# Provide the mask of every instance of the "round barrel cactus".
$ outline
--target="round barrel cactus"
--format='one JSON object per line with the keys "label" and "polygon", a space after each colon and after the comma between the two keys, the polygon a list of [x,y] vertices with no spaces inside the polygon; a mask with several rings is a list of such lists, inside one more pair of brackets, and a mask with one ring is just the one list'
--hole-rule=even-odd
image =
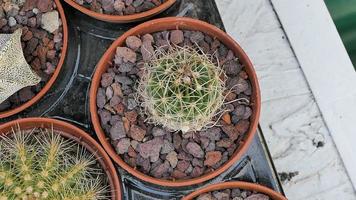
{"label": "round barrel cactus", "polygon": [[103,177],[103,172],[95,159],[94,155],[90,153],[83,147],[70,140],[66,139],[50,130],[36,129],[31,133],[19,130],[10,134],[5,135],[0,137],[0,200],[10,200],[14,199],[29,200],[45,199],[56,200],[84,200],[107,199],[108,191],[108,187]]}
{"label": "round barrel cactus", "polygon": [[155,55],[145,66],[138,89],[139,99],[149,121],[153,123],[161,125],[173,131],[182,131],[183,133],[191,131],[198,131],[208,126],[213,124],[212,120],[222,106],[224,101],[223,91],[225,90],[225,85],[223,80],[225,75],[223,71],[218,65],[214,63],[210,57],[199,50],[193,49],[189,47],[172,47],[169,51],[158,50]]}

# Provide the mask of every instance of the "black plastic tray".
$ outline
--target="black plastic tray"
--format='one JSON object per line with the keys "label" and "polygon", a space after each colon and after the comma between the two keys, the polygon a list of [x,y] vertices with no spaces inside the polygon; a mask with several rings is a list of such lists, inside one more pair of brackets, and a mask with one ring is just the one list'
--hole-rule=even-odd
{"label": "black plastic tray", "polygon": [[[69,36],[68,51],[65,63],[56,82],[48,93],[36,104],[18,115],[4,119],[0,119],[0,123],[17,118],[41,116],[50,117],[67,121],[79,126],[96,138],[95,134],[92,127],[89,111],[89,93],[91,78],[94,72],[97,63],[106,50],[115,39],[129,29],[138,23],[124,24],[112,24],[99,21],[86,16],[70,7],[63,2],[64,9],[67,17],[69,32]],[[242,159],[228,170],[219,176],[203,184],[188,187],[176,188],[171,188],[154,185],[147,183],[135,178],[119,167],[117,167],[121,177],[124,199],[178,199],[194,190],[209,184],[232,180],[240,180],[259,183],[282,193],[283,192],[275,172],[271,159],[260,129],[249,149]],[[185,16],[203,20],[225,30],[214,0],[178,0],[176,4],[163,13],[156,17],[177,16]]]}

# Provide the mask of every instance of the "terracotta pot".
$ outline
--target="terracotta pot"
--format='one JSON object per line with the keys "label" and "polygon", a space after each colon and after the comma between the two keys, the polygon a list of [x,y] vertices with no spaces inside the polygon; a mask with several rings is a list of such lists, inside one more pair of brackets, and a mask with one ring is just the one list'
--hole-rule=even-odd
{"label": "terracotta pot", "polygon": [[[226,170],[239,160],[248,148],[255,135],[259,120],[261,103],[259,86],[256,74],[252,64],[248,57],[239,45],[229,36],[224,32],[218,28],[205,22],[189,18],[173,17],[168,17],[149,21],[133,28],[125,33],[115,41],[106,52],[98,63],[92,82],[90,93],[90,108],[92,121],[97,135],[100,141],[110,156],[123,168],[135,176],[147,182],[160,185],[173,187],[188,186],[204,182],[217,176]],[[250,127],[243,141],[245,141],[239,145],[239,147],[228,161],[215,171],[205,174],[201,177],[185,180],[170,181],[151,177],[131,167],[122,160],[110,143],[110,139],[107,138],[100,124],[99,117],[97,113],[96,98],[98,88],[100,85],[101,75],[106,72],[106,71],[113,59],[118,46],[123,46],[126,38],[132,35],[143,35],[143,34],[166,30],[174,30],[172,29],[191,30],[198,30],[218,39],[219,40],[235,53],[245,67],[250,79],[253,91],[251,98],[253,112],[251,119]]]}
{"label": "terracotta pot", "polygon": [[215,184],[207,186],[192,193],[187,196],[183,197],[182,200],[191,200],[197,197],[202,194],[218,190],[228,189],[232,189],[237,188],[245,190],[254,191],[268,195],[271,199],[276,200],[287,200],[287,198],[271,189],[261,185],[245,182],[237,181],[235,182],[228,182]]}
{"label": "terracotta pot", "polygon": [[85,132],[77,127],[65,122],[53,119],[47,118],[24,118],[5,123],[5,124],[0,125],[0,134],[11,132],[13,127],[15,127],[19,125],[22,130],[31,129],[38,127],[43,128],[47,128],[51,129],[53,126],[53,129],[59,131],[62,136],[73,140],[85,147],[89,151],[94,154],[98,161],[101,165],[107,176],[109,180],[111,192],[112,200],[121,200],[121,190],[119,178],[115,168],[110,158],[106,153],[104,149],[89,135]]}
{"label": "terracotta pot", "polygon": [[160,5],[152,9],[143,12],[130,15],[124,15],[122,16],[118,15],[114,15],[98,13],[89,9],[84,7],[84,6],[78,4],[73,0],[63,0],[68,4],[76,9],[81,12],[96,19],[108,22],[115,23],[127,23],[139,21],[146,19],[147,19],[160,13],[164,11],[173,5],[176,1],[177,0],[168,0]]}
{"label": "terracotta pot", "polygon": [[26,109],[34,104],[45,95],[54,83],[58,76],[63,65],[65,58],[67,50],[68,32],[67,22],[65,16],[63,8],[59,0],[54,0],[57,6],[57,9],[60,15],[61,21],[62,19],[63,35],[63,45],[60,58],[57,66],[54,72],[51,77],[39,93],[36,94],[33,98],[26,102],[15,108],[0,112],[0,119],[3,118],[16,114]]}

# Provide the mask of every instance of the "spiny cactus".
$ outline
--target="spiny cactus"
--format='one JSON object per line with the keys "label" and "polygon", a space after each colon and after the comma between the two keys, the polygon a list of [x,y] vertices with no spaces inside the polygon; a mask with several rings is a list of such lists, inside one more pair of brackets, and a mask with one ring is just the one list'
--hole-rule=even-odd
{"label": "spiny cactus", "polygon": [[31,133],[18,129],[0,137],[0,200],[14,200],[12,199],[31,200],[47,199],[54,200],[81,200],[110,199],[106,196],[109,194],[107,182],[103,177],[103,170],[99,168],[94,156],[83,147],[70,140],[64,138],[53,130],[39,129],[33,129]]}
{"label": "spiny cactus", "polygon": [[167,128],[174,131],[181,131],[184,133],[190,131],[198,131],[206,127],[210,124],[213,124],[212,119],[217,113],[222,106],[224,101],[223,91],[225,90],[225,85],[223,80],[225,77],[223,70],[217,65],[213,63],[212,59],[201,51],[188,47],[180,47],[172,47],[167,52],[159,49],[152,60],[146,64],[138,88],[139,100],[150,122],[162,125]]}

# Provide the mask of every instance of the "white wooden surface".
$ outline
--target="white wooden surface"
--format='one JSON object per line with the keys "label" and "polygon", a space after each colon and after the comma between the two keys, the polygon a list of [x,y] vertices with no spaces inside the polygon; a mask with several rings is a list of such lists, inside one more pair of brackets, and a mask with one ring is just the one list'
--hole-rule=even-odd
{"label": "white wooden surface", "polygon": [[260,123],[267,141],[278,172],[283,173],[297,173],[297,175],[283,181],[283,186],[288,198],[292,200],[355,200],[356,196],[351,183],[316,102],[294,53],[269,0],[216,0],[228,33],[234,37],[246,51],[254,64],[260,81],[262,96],[262,112]]}
{"label": "white wooden surface", "polygon": [[356,151],[356,131],[354,127],[356,116],[356,72],[346,51],[339,35],[325,4],[323,0],[300,0],[296,1],[284,0],[271,0],[274,6],[296,55],[305,75],[325,121],[340,154],[352,182],[356,186],[356,157],[354,154]]}

